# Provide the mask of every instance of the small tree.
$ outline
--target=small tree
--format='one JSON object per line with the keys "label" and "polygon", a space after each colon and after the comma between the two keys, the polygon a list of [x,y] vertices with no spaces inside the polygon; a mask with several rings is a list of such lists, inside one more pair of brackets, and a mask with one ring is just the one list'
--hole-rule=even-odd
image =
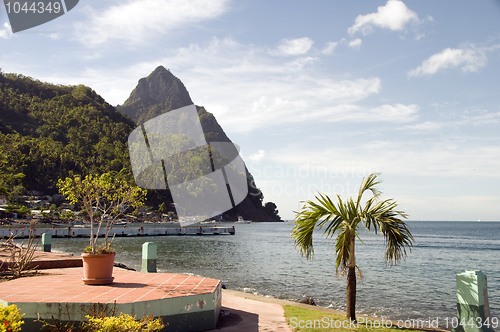
{"label": "small tree", "polygon": [[[138,187],[130,185],[124,178],[123,172],[113,172],[100,175],[88,175],[84,178],[78,175],[64,179],[59,179],[58,186],[60,193],[64,195],[68,201],[72,204],[78,203],[82,206],[82,210],[86,213],[90,222],[91,231],[90,238],[90,245],[85,251],[93,254],[97,253],[112,252],[110,248],[112,241],[108,241],[108,236],[113,224],[114,220],[123,215],[126,209],[133,208],[143,205],[147,191]],[[105,222],[105,228],[104,243],[102,247],[97,247],[97,241],[103,222]],[[94,234],[94,222],[98,224],[97,230]]]}
{"label": "small tree", "polygon": [[[355,241],[362,229],[384,235],[386,248],[385,259],[390,265],[395,264],[407,255],[406,249],[412,250],[413,237],[402,219],[406,219],[407,215],[402,211],[398,210],[398,203],[393,199],[381,200],[381,193],[376,186],[382,182],[378,179],[379,173],[373,173],[363,180],[356,200],[350,198],[344,202],[338,194],[336,201],[321,193],[316,198],[317,202],[307,201],[302,208],[296,215],[294,228],[291,235],[295,242],[295,246],[301,255],[305,255],[307,259],[312,259],[314,254],[313,241],[314,229],[324,229],[323,234],[328,238],[335,238],[335,249],[337,273],[340,268],[342,276],[347,270],[347,310],[346,317],[352,321],[356,320],[355,312],[356,292],[356,271],[357,266],[355,256]],[[373,195],[363,203],[363,195],[370,191]]]}

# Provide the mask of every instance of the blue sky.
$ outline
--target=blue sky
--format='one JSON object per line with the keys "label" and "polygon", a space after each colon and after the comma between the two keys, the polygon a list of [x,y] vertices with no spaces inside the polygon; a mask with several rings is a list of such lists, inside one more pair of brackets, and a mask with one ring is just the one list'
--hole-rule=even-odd
{"label": "blue sky", "polygon": [[212,112],[232,140],[241,147],[242,156],[268,201],[275,201],[283,218],[291,219],[301,200],[313,199],[316,191],[346,197],[354,194],[362,179],[372,172],[382,172],[384,198],[395,197],[412,220],[500,220],[500,110],[499,106],[500,40],[500,2],[495,0],[471,1],[452,0],[430,1],[333,1],[127,0],[85,0],[62,17],[35,28],[14,34],[10,30],[5,8],[0,8],[0,68],[57,84],[84,84],[90,86],[113,105],[122,104],[140,79],[161,64],[184,82],[194,102]]}

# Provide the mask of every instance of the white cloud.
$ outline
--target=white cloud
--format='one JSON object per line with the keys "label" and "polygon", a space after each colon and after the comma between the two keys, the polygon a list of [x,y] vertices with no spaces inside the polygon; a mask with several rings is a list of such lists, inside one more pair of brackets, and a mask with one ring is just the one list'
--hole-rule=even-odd
{"label": "white cloud", "polygon": [[[206,107],[209,111],[214,113],[222,126],[230,131],[246,132],[280,123],[284,124],[305,121],[393,121],[387,117],[376,117],[382,110],[369,111],[356,105],[360,101],[381,91],[381,81],[378,77],[366,78],[355,78],[339,80],[330,78],[328,74],[318,74],[316,64],[321,64],[321,58],[303,57],[287,61],[280,57],[269,56],[267,49],[249,45],[242,45],[230,39],[219,40],[214,38],[207,47],[192,45],[177,51],[175,55],[164,58],[160,62],[166,64],[187,85],[195,103]],[[156,63],[145,66],[153,69]]]}
{"label": "white cloud", "polygon": [[[368,170],[369,172],[380,171],[389,174],[397,174],[405,176],[409,174],[414,176],[458,177],[475,175],[500,179],[500,147],[486,144],[472,149],[461,141],[448,141],[438,140],[434,137],[430,140],[379,141],[357,142],[353,145],[348,144],[332,146],[326,148],[312,149],[308,146],[301,147],[296,145],[274,151],[268,151],[268,158],[276,162],[298,168],[313,168],[331,173],[337,173],[341,170],[348,170],[354,168]],[[297,158],[298,154],[302,158]],[[313,160],[314,164],[309,163]]]}
{"label": "white cloud", "polygon": [[404,130],[408,130],[423,131],[428,132],[433,131],[440,130],[445,124],[433,121],[426,121],[424,122],[412,125],[404,126],[406,127],[400,129]]}
{"label": "white cloud", "polygon": [[500,123],[500,112],[494,112],[483,110],[475,110],[473,111],[467,111],[459,113],[457,112],[451,116],[449,115],[441,121],[427,121],[402,127],[398,130],[408,131],[408,130],[426,133],[440,131],[445,128],[459,131],[463,131],[472,126],[494,126]]}
{"label": "white cloud", "polygon": [[[417,119],[419,109],[418,105],[404,105],[400,104],[392,105],[387,104],[372,108],[364,107],[352,104],[344,104],[330,107],[326,107],[317,111],[315,115],[316,118],[321,118],[327,122],[349,122],[360,123],[373,122],[400,123],[411,122]],[[302,117],[298,118],[303,121],[307,120]],[[308,116],[312,119],[312,115]]]}
{"label": "white cloud", "polygon": [[325,78],[318,78],[314,79],[310,78],[310,85],[313,84],[313,89],[310,89],[308,93],[310,97],[317,98],[330,102],[335,101],[340,101],[343,103],[356,101],[367,97],[379,93],[381,89],[381,80],[378,78],[373,78],[367,79],[361,78],[349,80],[345,80],[337,81]]}
{"label": "white cloud", "polygon": [[249,160],[255,162],[259,162],[264,159],[264,158],[266,154],[265,150],[258,150],[256,153],[252,154],[249,156]]}
{"label": "white cloud", "polygon": [[310,38],[304,37],[304,38],[288,40],[289,39],[284,39],[278,47],[277,52],[273,52],[282,55],[299,55],[304,54],[308,52],[312,46],[313,42]]}
{"label": "white cloud", "polygon": [[13,34],[12,31],[10,24],[6,22],[3,26],[3,29],[0,29],[0,38],[2,38],[6,39],[11,38]]}
{"label": "white cloud", "polygon": [[113,6],[103,11],[97,11],[87,7],[90,17],[88,21],[77,23],[77,34],[80,40],[86,44],[95,46],[113,40],[118,40],[133,44],[140,44],[158,35],[165,35],[186,25],[212,19],[224,13],[227,8],[228,0],[130,0],[125,3]]}
{"label": "white cloud", "polygon": [[336,47],[337,47],[338,43],[339,42],[328,42],[326,46],[321,52],[326,55],[332,54]]}
{"label": "white cloud", "polygon": [[500,123],[500,112],[491,112],[484,110],[476,110],[471,112],[466,112],[461,118],[460,124],[469,126],[472,125],[476,126],[487,125],[494,125]]}
{"label": "white cloud", "polygon": [[372,109],[368,112],[366,117],[368,121],[375,121],[398,122],[409,122],[415,120],[420,106],[414,104],[408,105],[399,104],[391,105],[386,104]]}
{"label": "white cloud", "polygon": [[361,47],[362,41],[361,39],[357,38],[358,39],[353,40],[348,44],[349,46],[350,47],[354,49],[359,49]]}
{"label": "white cloud", "polygon": [[357,16],[354,25],[348,29],[348,33],[352,35],[359,31],[365,35],[369,33],[373,30],[373,27],[377,27],[397,31],[403,30],[407,24],[414,22],[418,23],[419,21],[418,15],[407,7],[402,1],[396,0],[389,0],[385,6],[381,6],[377,8],[377,12],[364,15]]}
{"label": "white cloud", "polygon": [[52,40],[60,40],[61,37],[60,34],[56,33],[51,33],[47,36]]}
{"label": "white cloud", "polygon": [[[221,40],[214,38],[204,48],[196,44],[173,51],[172,55],[157,59],[156,61],[139,63],[131,67],[115,70],[100,68],[85,69],[80,75],[43,77],[44,80],[69,84],[83,83],[91,86],[109,102],[113,104],[123,103],[140,78],[145,76],[159,65],[164,65],[180,78],[188,89],[195,104],[205,106],[207,110],[215,114],[220,124],[229,132],[246,132],[279,124],[330,122],[343,122],[362,123],[371,122],[406,123],[414,120],[418,113],[418,106],[397,104],[367,107],[362,105],[364,99],[379,94],[382,88],[382,83],[379,77],[336,79],[317,71],[322,58],[300,57],[289,61],[281,57],[270,56],[267,48],[240,44],[229,38]],[[103,81],[102,77],[109,78]]]}
{"label": "white cloud", "polygon": [[486,66],[487,62],[487,58],[484,50],[478,49],[471,47],[466,47],[468,48],[456,49],[448,48],[439,53],[433,55],[429,58],[423,61],[421,66],[418,67],[409,71],[408,72],[409,77],[417,76],[432,75],[442,70],[448,69],[461,68],[463,73],[472,72],[478,72],[480,68]]}

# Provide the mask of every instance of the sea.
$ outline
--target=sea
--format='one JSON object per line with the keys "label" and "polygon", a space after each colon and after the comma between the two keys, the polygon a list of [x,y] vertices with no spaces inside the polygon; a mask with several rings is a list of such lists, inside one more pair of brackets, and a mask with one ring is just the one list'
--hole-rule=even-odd
{"label": "sea", "polygon": [[[226,224],[235,227],[236,235],[177,236],[116,238],[113,245],[117,253],[116,261],[138,270],[141,268],[141,250],[143,242],[156,242],[158,250],[157,270],[161,272],[179,273],[221,279],[228,289],[288,300],[296,300],[304,297],[312,297],[317,305],[342,310],[346,310],[346,278],[338,275],[336,271],[334,240],[323,237],[321,230],[314,234],[315,259],[309,260],[299,254],[290,235],[293,227],[293,221],[278,223]],[[396,320],[419,319],[423,320],[438,319],[440,326],[457,316],[456,285],[456,274],[466,270],[480,270],[487,275],[489,302],[492,317],[500,318],[500,222],[407,221],[409,229],[414,237],[414,244],[406,259],[393,266],[388,266],[384,260],[385,244],[383,237],[362,231],[356,245],[356,262],[364,277],[357,282],[356,313]],[[63,238],[53,238],[52,251],[79,255],[89,240],[84,238],[67,239]]]}

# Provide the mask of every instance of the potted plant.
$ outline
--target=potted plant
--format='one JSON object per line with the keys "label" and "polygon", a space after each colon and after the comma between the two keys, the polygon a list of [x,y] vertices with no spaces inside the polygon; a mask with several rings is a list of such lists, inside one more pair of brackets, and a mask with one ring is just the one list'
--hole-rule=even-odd
{"label": "potted plant", "polygon": [[[112,283],[113,279],[112,275],[115,252],[111,247],[114,237],[108,239],[114,221],[123,215],[127,209],[133,209],[142,205],[145,199],[146,191],[126,181],[123,170],[119,172],[111,172],[98,175],[89,174],[83,178],[79,175],[72,176],[58,181],[59,190],[71,204],[79,204],[87,216],[90,224],[90,242],[82,254],[83,266],[83,280],[85,284],[99,285]],[[104,235],[102,244],[98,245],[98,239],[100,235]]]}

